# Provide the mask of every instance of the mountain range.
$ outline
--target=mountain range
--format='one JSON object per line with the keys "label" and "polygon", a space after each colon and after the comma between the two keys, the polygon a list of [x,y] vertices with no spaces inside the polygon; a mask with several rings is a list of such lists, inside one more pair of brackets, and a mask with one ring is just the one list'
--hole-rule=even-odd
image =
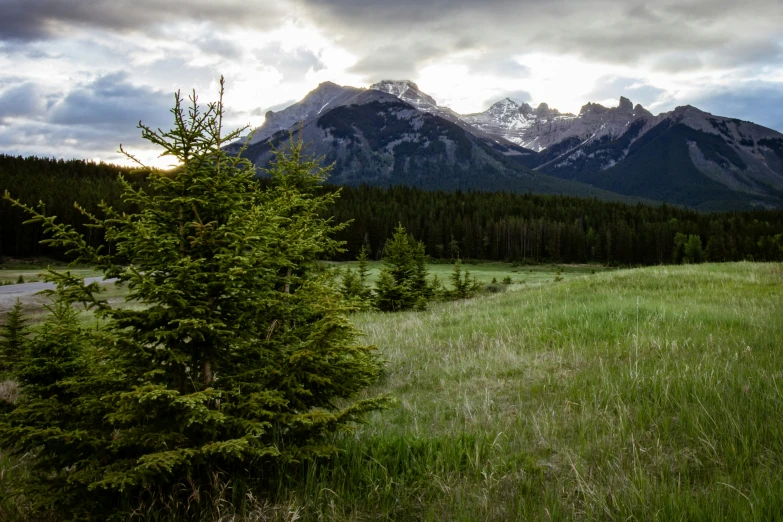
{"label": "mountain range", "polygon": [[505,98],[480,113],[463,115],[440,105],[413,82],[386,80],[364,89],[324,82],[298,102],[278,112],[267,112],[265,121],[249,138],[234,143],[227,148],[236,153],[245,145],[244,155],[263,168],[272,159],[272,148],[292,132],[300,135],[313,153],[334,166],[329,181],[337,184],[412,185],[430,189],[464,189],[566,194],[626,201],[666,202],[707,211],[758,208],[783,208],[783,133],[746,121],[709,114],[689,105],[656,115],[622,96],[616,108],[588,102],[578,114],[562,113],[544,103],[534,107]]}

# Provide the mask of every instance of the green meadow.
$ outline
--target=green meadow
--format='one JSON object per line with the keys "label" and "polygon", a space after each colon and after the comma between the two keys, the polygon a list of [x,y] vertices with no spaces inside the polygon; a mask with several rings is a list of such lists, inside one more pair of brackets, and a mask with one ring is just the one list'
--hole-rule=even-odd
{"label": "green meadow", "polygon": [[[304,463],[276,470],[246,469],[241,480],[226,476],[233,489],[204,513],[203,520],[466,520],[783,520],[783,263],[732,263],[611,270],[594,267],[561,267],[562,280],[554,281],[557,267],[492,264],[464,265],[483,282],[512,277],[508,290],[463,301],[431,303],[426,312],[363,313],[352,316],[370,344],[376,344],[386,361],[383,378],[367,395],[389,394],[396,403],[337,439],[341,453],[330,461]],[[0,519],[21,520],[13,494],[24,464],[5,460],[0,475]],[[138,519],[165,520],[165,511],[158,505]],[[452,266],[445,264],[428,267],[445,282]]]}
{"label": "green meadow", "polygon": [[[0,267],[0,285],[5,285],[16,284],[22,282],[26,283],[43,281],[42,273],[45,268],[37,265],[15,264],[5,267]],[[68,270],[81,277],[97,277],[102,274],[89,268],[80,267],[76,268],[70,268],[64,265],[55,265],[51,268],[59,270]]]}
{"label": "green meadow", "polygon": [[[463,262],[462,269],[482,283],[491,283],[494,278],[498,283],[508,276],[515,284],[529,284],[547,282],[552,282],[559,269],[560,275],[564,280],[577,276],[605,272],[613,269],[598,265],[530,265],[510,263],[488,262],[468,262]],[[446,261],[439,263],[430,263],[426,266],[430,277],[437,275],[441,283],[448,284],[453,268],[452,264]],[[368,279],[371,286],[375,283],[383,263],[379,261],[372,261],[368,263],[369,270]],[[356,270],[358,262],[342,262],[329,264],[339,270],[343,270],[347,267]]]}
{"label": "green meadow", "polygon": [[513,285],[507,292],[460,302],[433,304],[428,311],[397,314],[366,313],[355,320],[388,360],[384,381],[368,394],[386,393],[396,398],[396,407],[377,415],[340,441],[344,453],[332,462],[302,467],[282,481],[266,517],[294,520],[774,520],[783,516],[783,264],[740,263],[634,269],[584,275],[540,285]]}

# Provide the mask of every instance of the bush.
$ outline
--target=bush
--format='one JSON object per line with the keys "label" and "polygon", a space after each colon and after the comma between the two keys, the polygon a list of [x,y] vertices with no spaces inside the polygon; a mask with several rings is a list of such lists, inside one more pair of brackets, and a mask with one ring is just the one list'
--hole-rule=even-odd
{"label": "bush", "polygon": [[484,286],[484,291],[488,293],[501,293],[507,291],[507,285],[496,283],[491,283]]}

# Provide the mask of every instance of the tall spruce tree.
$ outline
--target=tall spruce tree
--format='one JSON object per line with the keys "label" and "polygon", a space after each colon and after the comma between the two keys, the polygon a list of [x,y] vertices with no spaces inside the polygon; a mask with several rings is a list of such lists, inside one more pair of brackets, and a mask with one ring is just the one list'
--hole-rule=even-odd
{"label": "tall spruce tree", "polygon": [[[15,411],[2,419],[0,437],[6,450],[56,456],[60,460],[42,460],[31,477],[41,495],[57,499],[63,517],[104,520],[160,495],[170,495],[172,483],[190,483],[205,496],[215,484],[210,478],[222,471],[255,469],[260,473],[271,464],[333,454],[336,450],[323,436],[347,427],[367,412],[384,406],[381,398],[344,402],[377,379],[381,368],[375,348],[357,343],[359,333],[347,319],[345,304],[316,266],[317,260],[341,249],[332,236],[341,227],[322,217],[337,195],[316,190],[327,172],[305,154],[300,140],[281,147],[268,173],[273,182],[266,189],[257,182],[254,165],[239,156],[227,156],[222,147],[244,129],[223,135],[222,78],[219,101],[202,109],[194,94],[187,109],[178,93],[173,110],[174,128],[164,133],[140,124],[143,136],[178,163],[169,173],[142,167],[149,175],[149,189],[135,188],[123,179],[124,200],[140,210],[132,214],[119,213],[104,205],[105,219],[89,215],[92,226],[104,232],[111,253],[91,246],[78,232],[16,201],[45,226],[51,246],[69,249],[79,263],[91,264],[128,287],[127,300],[139,306],[118,309],[99,297],[98,288],[66,274],[51,272],[47,279],[58,283],[65,303],[81,303],[95,311],[101,326],[79,337],[85,355],[74,402],[81,406],[82,432],[90,434],[91,454],[63,451],[53,439],[14,439],[11,434],[45,422],[33,413],[42,398],[26,383],[21,390],[29,409]],[[63,481],[47,489],[51,475],[64,475]],[[66,373],[53,385],[76,381]]]}

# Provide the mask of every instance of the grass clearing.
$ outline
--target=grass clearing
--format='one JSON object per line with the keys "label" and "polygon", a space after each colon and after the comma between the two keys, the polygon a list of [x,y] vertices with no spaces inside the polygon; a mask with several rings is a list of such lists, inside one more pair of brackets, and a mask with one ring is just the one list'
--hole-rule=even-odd
{"label": "grass clearing", "polygon": [[[479,281],[483,283],[489,283],[495,278],[499,283],[506,277],[510,277],[513,284],[534,284],[548,282],[552,282],[559,269],[564,280],[578,276],[604,272],[614,270],[600,265],[523,265],[512,263],[482,262],[464,262],[462,266],[463,273],[466,270]],[[430,279],[436,274],[441,282],[448,285],[453,267],[452,263],[427,263],[427,268]],[[370,284],[374,284],[383,265],[382,261],[370,261],[368,265],[370,270],[368,275]],[[355,270],[358,266],[357,262],[330,263],[330,265],[341,269],[349,267]]]}
{"label": "grass clearing", "polygon": [[783,292],[783,264],[730,264],[646,268],[591,275],[556,284],[515,287],[516,291],[461,302],[435,304],[426,312],[357,315],[357,322],[388,359],[388,375],[375,391],[397,396],[398,406],[375,417],[341,442],[346,453],[332,463],[304,468],[281,487],[282,503],[295,505],[304,519],[322,517],[334,520],[395,519],[462,520],[768,520],[783,517]]}

